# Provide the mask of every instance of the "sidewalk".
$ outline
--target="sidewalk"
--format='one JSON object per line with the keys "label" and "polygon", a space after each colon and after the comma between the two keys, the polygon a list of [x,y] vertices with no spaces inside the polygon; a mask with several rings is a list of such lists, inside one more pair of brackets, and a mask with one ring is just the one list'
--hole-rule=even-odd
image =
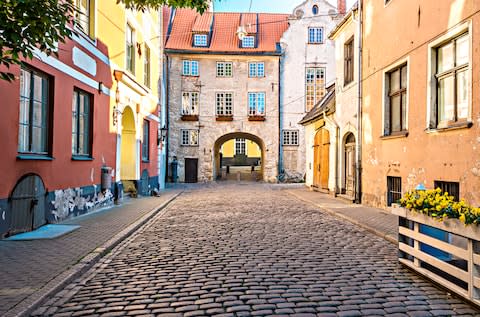
{"label": "sidewalk", "polygon": [[181,193],[181,189],[169,189],[162,192],[159,197],[149,197],[126,200],[123,204],[110,208],[68,220],[62,223],[81,225],[79,229],[56,239],[27,241],[0,241],[0,316],[15,316],[26,312],[31,306],[36,304],[43,297],[59,289],[62,285],[87,269],[92,265],[102,256],[158,212]]}
{"label": "sidewalk", "polygon": [[398,217],[391,214],[387,211],[371,207],[345,202],[341,199],[335,198],[330,195],[310,190],[305,187],[300,188],[284,190],[288,193],[303,201],[314,205],[329,213],[353,223],[397,245],[398,243]]}

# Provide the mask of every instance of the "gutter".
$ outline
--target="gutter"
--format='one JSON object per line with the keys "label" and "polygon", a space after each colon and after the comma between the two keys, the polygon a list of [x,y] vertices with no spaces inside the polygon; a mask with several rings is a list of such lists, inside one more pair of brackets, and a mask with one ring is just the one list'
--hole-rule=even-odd
{"label": "gutter", "polygon": [[168,54],[191,54],[214,55],[235,55],[262,56],[280,56],[283,54],[280,52],[259,52],[237,51],[204,51],[184,49],[165,49],[165,53]]}
{"label": "gutter", "polygon": [[362,186],[361,182],[362,172],[362,159],[361,155],[362,151],[362,133],[363,135],[362,126],[362,60],[362,40],[363,25],[362,9],[363,5],[362,0],[358,0],[358,12],[359,16],[358,21],[358,67],[357,90],[358,99],[357,102],[357,132],[356,161],[356,178],[355,199],[355,203],[360,204],[362,196]]}
{"label": "gutter", "polygon": [[279,71],[278,76],[278,105],[279,113],[278,117],[279,125],[279,143],[278,147],[279,151],[278,170],[278,175],[279,177],[283,172],[283,161],[282,130],[282,109],[281,100],[282,102],[281,93],[281,85],[282,87],[281,78],[282,78],[281,73],[282,68],[281,65],[281,58],[279,58],[278,71]]}

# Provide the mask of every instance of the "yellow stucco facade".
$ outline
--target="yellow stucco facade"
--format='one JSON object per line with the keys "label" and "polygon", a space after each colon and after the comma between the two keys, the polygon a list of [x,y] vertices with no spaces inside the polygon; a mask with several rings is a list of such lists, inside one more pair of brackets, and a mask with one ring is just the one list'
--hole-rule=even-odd
{"label": "yellow stucco facade", "polygon": [[[253,141],[245,139],[246,149],[246,153],[247,158],[260,158],[261,156],[261,150],[259,146]],[[235,151],[235,139],[231,139],[231,140],[225,142],[222,146],[221,150],[223,157],[234,157]]]}

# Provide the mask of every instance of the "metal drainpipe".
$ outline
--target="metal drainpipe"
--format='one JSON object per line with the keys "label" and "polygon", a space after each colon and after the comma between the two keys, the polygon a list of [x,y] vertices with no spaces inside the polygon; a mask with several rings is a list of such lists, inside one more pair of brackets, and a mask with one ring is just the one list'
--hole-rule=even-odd
{"label": "metal drainpipe", "polygon": [[282,150],[283,152],[282,143],[282,120],[281,91],[281,77],[282,79],[281,72],[282,68],[281,67],[281,56],[279,57],[278,72],[279,70],[278,77],[278,94],[279,116],[279,143],[278,147],[279,151],[278,172],[277,181],[278,183],[278,175],[279,177],[283,170],[283,155]]}
{"label": "metal drainpipe", "polygon": [[169,182],[168,181],[168,177],[169,147],[170,130],[169,127],[169,75],[168,77],[169,71],[169,60],[168,55],[165,54],[164,68],[163,69],[165,78],[164,82],[165,88],[165,102],[164,106],[165,112],[165,120],[167,132],[166,135],[165,154],[166,152],[165,159],[165,183]]}
{"label": "metal drainpipe", "polygon": [[357,137],[356,166],[356,179],[355,202],[360,204],[362,195],[361,191],[362,187],[361,181],[362,171],[362,159],[361,155],[362,151],[362,25],[363,21],[362,14],[362,7],[363,5],[361,0],[358,0],[358,16],[359,14],[358,23],[358,67],[357,90],[358,97],[357,104],[357,129],[358,133]]}

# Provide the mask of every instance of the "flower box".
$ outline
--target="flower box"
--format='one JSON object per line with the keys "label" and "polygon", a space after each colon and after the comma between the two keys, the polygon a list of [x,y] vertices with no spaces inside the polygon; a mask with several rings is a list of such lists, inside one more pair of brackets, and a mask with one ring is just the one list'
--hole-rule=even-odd
{"label": "flower box", "polygon": [[199,117],[198,115],[187,115],[185,114],[181,116],[181,120],[184,121],[198,121]]}
{"label": "flower box", "polygon": [[251,121],[265,121],[265,116],[261,115],[249,115],[248,120]]}
{"label": "flower box", "polygon": [[231,115],[217,115],[216,117],[216,121],[233,121],[233,116]]}
{"label": "flower box", "polygon": [[470,301],[480,306],[480,228],[475,224],[467,226],[457,219],[450,219],[440,220],[415,211],[411,211],[397,205],[392,207],[391,213],[399,216],[398,246],[399,250],[399,262]]}

